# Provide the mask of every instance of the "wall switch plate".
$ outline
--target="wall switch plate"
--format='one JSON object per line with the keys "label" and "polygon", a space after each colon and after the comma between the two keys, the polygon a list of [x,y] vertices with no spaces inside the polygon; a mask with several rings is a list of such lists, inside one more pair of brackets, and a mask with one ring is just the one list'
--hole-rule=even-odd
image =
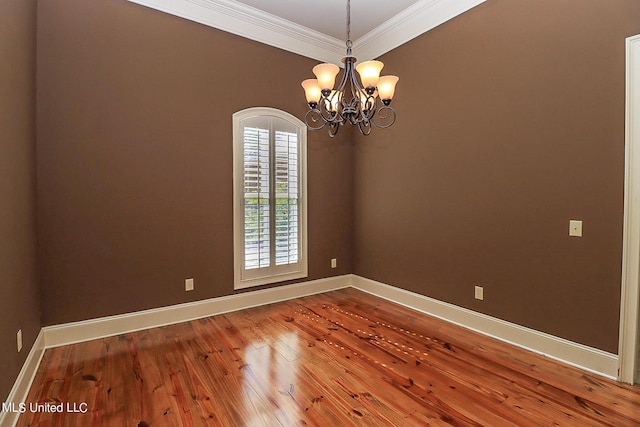
{"label": "wall switch plate", "polygon": [[582,221],[580,220],[570,220],[569,223],[569,236],[578,237],[582,237]]}
{"label": "wall switch plate", "polygon": [[475,285],[475,299],[482,300],[483,300],[483,287]]}
{"label": "wall switch plate", "polygon": [[185,279],[185,291],[190,291],[194,290],[194,279],[192,278],[187,278],[189,279]]}
{"label": "wall switch plate", "polygon": [[336,268],[337,266],[337,260],[336,258],[332,258],[331,261],[331,268]]}
{"label": "wall switch plate", "polygon": [[21,329],[17,331],[17,351],[20,352],[21,352],[23,346],[23,342],[22,333]]}

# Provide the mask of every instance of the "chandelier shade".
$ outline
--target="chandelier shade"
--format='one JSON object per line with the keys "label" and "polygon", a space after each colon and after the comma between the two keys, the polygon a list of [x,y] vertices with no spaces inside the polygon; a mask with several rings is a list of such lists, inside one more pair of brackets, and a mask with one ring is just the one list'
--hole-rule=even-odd
{"label": "chandelier shade", "polygon": [[327,126],[331,137],[335,136],[342,125],[349,123],[357,126],[363,135],[369,135],[373,126],[380,128],[387,128],[393,125],[396,119],[396,112],[389,106],[395,93],[395,87],[399,79],[396,75],[379,76],[384,65],[381,61],[371,60],[355,65],[357,60],[352,54],[352,42],[350,38],[350,0],[347,0],[347,55],[343,58],[344,72],[336,88],[335,84],[336,78],[340,72],[340,67],[334,64],[326,63],[316,65],[313,69],[316,79],[306,79],[302,83],[309,108],[305,116],[306,125],[311,130],[319,130]]}
{"label": "chandelier shade", "polygon": [[340,68],[334,64],[328,63],[324,63],[315,66],[312,71],[315,75],[317,79],[318,84],[321,90],[332,90],[335,83],[335,79],[339,72]]}
{"label": "chandelier shade", "polygon": [[367,61],[363,62],[356,66],[356,70],[359,74],[364,88],[376,86],[382,69],[385,65],[380,61]]}
{"label": "chandelier shade", "polygon": [[302,82],[302,85],[305,91],[306,100],[309,105],[313,104],[315,108],[322,95],[320,87],[316,79],[307,79]]}
{"label": "chandelier shade", "polygon": [[391,101],[395,93],[395,87],[399,79],[397,76],[390,75],[388,76],[384,76],[379,78],[378,83],[378,89],[380,98],[385,105],[388,105]]}

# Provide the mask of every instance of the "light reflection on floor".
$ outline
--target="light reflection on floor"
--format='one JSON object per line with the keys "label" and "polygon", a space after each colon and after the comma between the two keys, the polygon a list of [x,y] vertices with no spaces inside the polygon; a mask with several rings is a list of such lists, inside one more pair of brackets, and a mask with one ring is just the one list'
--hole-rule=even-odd
{"label": "light reflection on floor", "polygon": [[289,424],[295,421],[291,419],[285,408],[291,406],[291,399],[295,400],[294,394],[297,387],[296,375],[299,356],[298,335],[294,332],[281,333],[277,338],[248,344],[244,350],[244,363],[242,384],[244,405],[246,414],[254,414],[246,426],[279,424],[283,422]]}

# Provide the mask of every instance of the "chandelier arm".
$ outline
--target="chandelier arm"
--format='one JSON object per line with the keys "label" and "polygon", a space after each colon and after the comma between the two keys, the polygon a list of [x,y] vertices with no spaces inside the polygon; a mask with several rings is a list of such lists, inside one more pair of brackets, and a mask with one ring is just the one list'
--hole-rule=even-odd
{"label": "chandelier arm", "polygon": [[334,111],[328,108],[333,104],[333,100],[335,96],[339,96],[337,92],[334,92],[326,96],[322,95],[319,104],[316,108],[319,112],[321,117],[325,122],[330,123],[335,121],[342,122],[343,120],[340,114],[339,108],[336,109],[339,111]]}
{"label": "chandelier arm", "polygon": [[[394,109],[389,106],[381,106],[376,112],[375,116],[371,118],[371,123],[378,128],[383,129],[391,127],[395,123],[396,119],[396,113]],[[375,119],[380,119],[383,123],[378,123]]]}
{"label": "chandelier arm", "polygon": [[[324,118],[318,108],[309,109],[305,115],[305,123],[310,130],[319,130],[323,128],[327,125],[328,121]],[[320,123],[319,125],[315,125],[315,123]]]}
{"label": "chandelier arm", "polygon": [[358,128],[361,133],[362,134],[366,136],[370,134],[372,128],[371,124],[372,122],[368,120],[364,120],[359,122],[358,123]]}
{"label": "chandelier arm", "polygon": [[[321,129],[326,124],[337,122],[341,124],[345,121],[341,111],[341,98],[343,98],[344,88],[346,84],[347,78],[346,74],[343,74],[341,81],[336,90],[327,91],[326,94],[323,90],[318,103],[314,106],[310,105],[310,109],[305,117],[315,115],[313,122],[317,122],[320,118],[326,123],[319,127],[310,127],[311,130]],[[336,96],[337,98],[335,103],[333,102]],[[310,115],[311,112],[315,113]]]}
{"label": "chandelier arm", "polygon": [[[374,116],[377,110],[377,99],[373,95],[369,95],[365,93],[366,95],[365,104],[363,107],[362,116],[368,120],[371,120]],[[368,106],[370,108],[365,108]]]}
{"label": "chandelier arm", "polygon": [[344,71],[339,84],[338,85],[336,89],[336,92],[341,92],[343,95],[344,98],[344,89],[346,86],[347,82],[349,79],[349,69],[348,65],[349,61],[348,57],[344,57],[345,64]]}
{"label": "chandelier arm", "polygon": [[362,100],[361,99],[362,95],[367,93],[363,90],[354,71],[353,62],[350,62],[350,74],[349,72],[351,94],[354,101],[354,107],[356,107],[358,112],[357,116],[361,119],[364,117],[363,110]]}
{"label": "chandelier arm", "polygon": [[340,127],[340,123],[336,122],[330,122],[329,125],[329,136],[333,138],[337,133]]}

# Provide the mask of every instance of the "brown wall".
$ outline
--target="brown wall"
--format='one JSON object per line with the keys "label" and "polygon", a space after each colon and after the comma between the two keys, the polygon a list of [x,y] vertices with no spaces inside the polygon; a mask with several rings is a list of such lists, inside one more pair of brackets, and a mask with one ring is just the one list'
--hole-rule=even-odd
{"label": "brown wall", "polygon": [[[625,38],[640,33],[640,2],[633,0],[491,0],[382,57],[387,71],[400,76],[395,104],[399,118],[394,128],[378,133],[366,144],[356,140],[354,273],[617,354],[620,298],[624,166]],[[568,238],[568,219],[584,220],[584,238]],[[474,284],[484,285],[485,301],[474,300]]]}
{"label": "brown wall", "polygon": [[[0,6],[0,234],[0,401],[4,402],[40,329],[40,312],[37,294],[35,205],[35,137],[34,133],[35,115],[35,56],[36,0],[2,0]],[[21,353],[17,353],[16,334],[20,328],[23,333],[23,348]]]}
{"label": "brown wall", "polygon": [[[49,325],[233,294],[232,179],[232,113],[253,106],[273,106],[303,118],[306,106],[300,82],[309,76],[315,61],[121,0],[48,0],[38,4],[38,85],[37,144],[39,252],[45,324]],[[329,144],[324,133],[308,134],[309,280],[347,273],[352,270],[352,149],[348,132]],[[184,292],[184,278],[195,277],[195,292]],[[330,269],[331,257],[338,257],[338,269]]]}

